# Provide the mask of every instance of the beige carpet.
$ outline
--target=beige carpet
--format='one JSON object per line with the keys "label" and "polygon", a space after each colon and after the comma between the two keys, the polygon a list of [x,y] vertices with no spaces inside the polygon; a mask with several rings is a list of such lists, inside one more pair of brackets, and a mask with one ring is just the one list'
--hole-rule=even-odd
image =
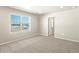
{"label": "beige carpet", "polygon": [[16,42],[10,43],[3,45],[0,46],[0,52],[5,53],[13,53],[11,52],[16,53],[72,53],[70,52],[74,53],[78,53],[79,51],[79,43],[65,40],[59,39],[57,39],[52,36],[47,37],[43,36],[35,36],[37,37],[33,37],[28,39],[24,39]]}

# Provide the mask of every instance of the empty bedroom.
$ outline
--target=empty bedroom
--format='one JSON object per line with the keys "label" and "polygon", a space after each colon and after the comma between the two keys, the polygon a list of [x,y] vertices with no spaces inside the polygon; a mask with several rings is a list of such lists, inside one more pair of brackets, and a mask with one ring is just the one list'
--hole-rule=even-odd
{"label": "empty bedroom", "polygon": [[79,6],[0,6],[0,53],[79,53]]}

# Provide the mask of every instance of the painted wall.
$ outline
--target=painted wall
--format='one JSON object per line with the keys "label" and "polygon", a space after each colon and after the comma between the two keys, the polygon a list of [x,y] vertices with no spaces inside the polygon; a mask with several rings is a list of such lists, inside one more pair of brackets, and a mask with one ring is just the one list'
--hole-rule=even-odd
{"label": "painted wall", "polygon": [[40,18],[40,35],[48,36],[48,16],[46,15],[41,15]]}
{"label": "painted wall", "polygon": [[[0,7],[0,44],[8,42],[17,40],[25,38],[27,39],[29,37],[36,36],[34,35],[39,35],[39,16],[37,15],[25,12],[14,9],[12,9],[8,7]],[[31,27],[31,32],[25,32],[13,33],[11,34],[9,30],[10,29],[9,25],[10,25],[9,19],[9,15],[12,13],[13,13],[17,15],[20,15],[31,16],[31,25],[32,29]]]}
{"label": "painted wall", "polygon": [[53,13],[41,16],[41,23],[43,24],[40,24],[44,26],[41,26],[41,34],[45,35],[46,37],[48,34],[48,29],[47,31],[48,27],[48,17],[55,17],[54,21],[55,19],[55,25],[54,32],[55,30],[54,34],[56,38],[62,38],[68,40],[79,41],[79,8],[74,9],[70,10],[54,13]]}

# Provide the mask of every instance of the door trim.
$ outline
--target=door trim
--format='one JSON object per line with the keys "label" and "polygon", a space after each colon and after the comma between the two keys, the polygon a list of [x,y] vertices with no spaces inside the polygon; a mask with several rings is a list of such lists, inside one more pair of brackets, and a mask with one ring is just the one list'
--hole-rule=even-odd
{"label": "door trim", "polygon": [[55,25],[55,20],[54,19],[55,17],[48,17],[48,37],[49,35],[49,20],[52,18],[53,20],[53,35],[54,37],[54,33]]}

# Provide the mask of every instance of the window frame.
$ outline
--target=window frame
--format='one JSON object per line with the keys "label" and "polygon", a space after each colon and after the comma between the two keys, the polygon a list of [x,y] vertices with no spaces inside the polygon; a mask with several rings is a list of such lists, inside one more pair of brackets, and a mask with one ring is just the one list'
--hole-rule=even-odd
{"label": "window frame", "polygon": [[[21,20],[22,22],[22,17],[29,17],[29,22],[30,20],[29,26],[30,24],[29,28],[30,27],[28,31],[24,30],[21,31],[24,32],[31,32],[31,18],[32,17],[23,15],[21,16]],[[22,24],[22,23],[21,22],[21,24]]]}
{"label": "window frame", "polygon": [[[12,34],[13,33],[17,34],[18,33],[26,32],[31,32],[31,16],[24,15],[14,14],[16,13],[12,13],[10,14],[9,15],[9,32]],[[19,17],[21,18],[20,21],[22,25],[22,17],[29,17],[29,23],[30,21],[29,26],[29,27],[28,31],[26,30],[24,30],[20,29],[20,31],[12,32],[11,29],[11,23],[12,25],[11,20],[11,15],[21,16]],[[21,28],[22,28],[22,27],[21,26]]]}

